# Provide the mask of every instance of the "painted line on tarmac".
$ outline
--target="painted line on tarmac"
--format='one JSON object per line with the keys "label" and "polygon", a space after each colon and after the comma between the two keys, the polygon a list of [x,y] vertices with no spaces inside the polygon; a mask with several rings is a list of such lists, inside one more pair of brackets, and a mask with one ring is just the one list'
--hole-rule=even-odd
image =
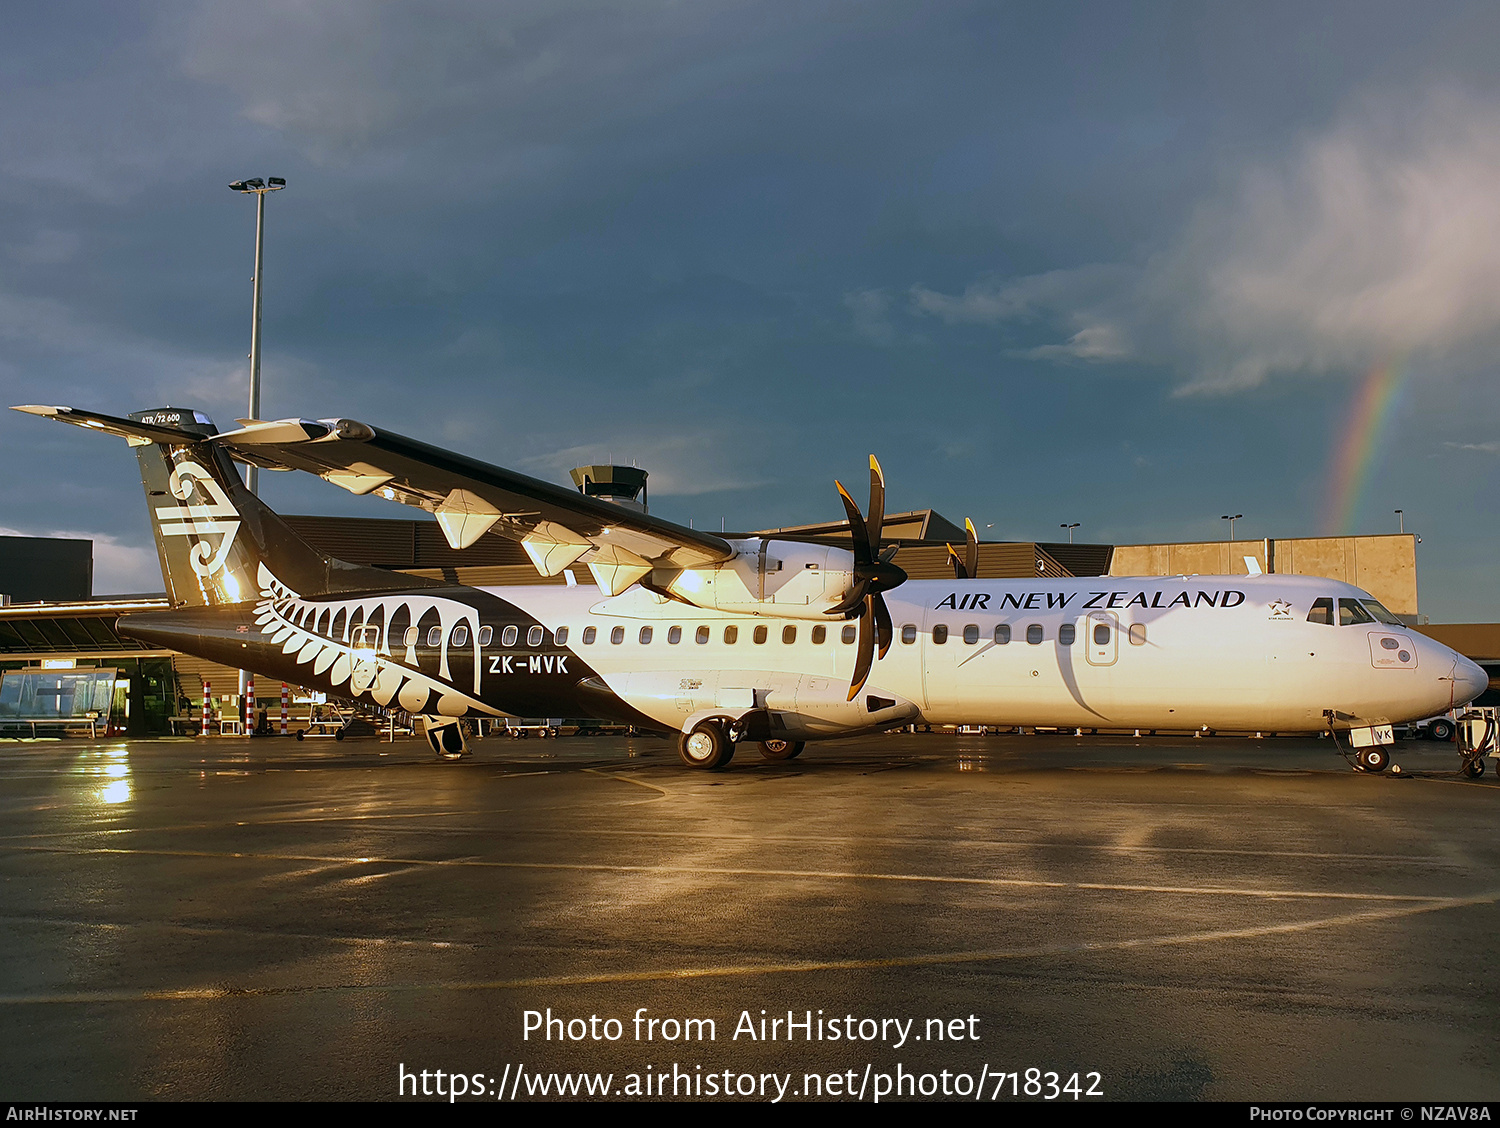
{"label": "painted line on tarmac", "polygon": [[381,865],[415,867],[470,867],[496,869],[661,876],[752,877],[963,885],[981,887],[1020,888],[1299,900],[1345,900],[1425,903],[1434,900],[1431,895],[1204,886],[1062,881],[1041,879],[847,871],[701,866],[672,866],[587,863],[497,861],[469,857],[450,859],[420,859],[393,857],[289,854],[247,851],[237,852],[39,846],[5,847],[16,852],[95,856],[105,855],[287,862],[323,865]]}
{"label": "painted line on tarmac", "polygon": [[51,1004],[95,1004],[104,1002],[201,1001],[333,992],[404,993],[454,991],[503,991],[687,980],[968,965],[1243,940],[1362,925],[1459,908],[1496,904],[1500,899],[1500,890],[1471,896],[1433,899],[1424,904],[1370,910],[1293,922],[1105,941],[855,959],[813,960],[622,971],[444,983],[340,984],[282,987],[245,987],[211,986],[185,988],[129,989],[0,995],[0,1006]]}

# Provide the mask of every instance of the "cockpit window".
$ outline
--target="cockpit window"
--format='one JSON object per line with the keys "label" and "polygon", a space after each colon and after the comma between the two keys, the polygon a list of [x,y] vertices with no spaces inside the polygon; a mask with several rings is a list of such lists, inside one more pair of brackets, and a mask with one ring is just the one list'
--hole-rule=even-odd
{"label": "cockpit window", "polygon": [[1378,622],[1394,626],[1404,626],[1401,620],[1377,601],[1372,599],[1366,599],[1361,601],[1366,610],[1370,612]]}
{"label": "cockpit window", "polygon": [[1339,625],[1344,626],[1374,622],[1373,617],[1363,607],[1358,600],[1340,598],[1338,602],[1339,614]]}
{"label": "cockpit window", "polygon": [[1307,617],[1307,621],[1326,625],[1333,625],[1333,599],[1325,596],[1314,601]]}

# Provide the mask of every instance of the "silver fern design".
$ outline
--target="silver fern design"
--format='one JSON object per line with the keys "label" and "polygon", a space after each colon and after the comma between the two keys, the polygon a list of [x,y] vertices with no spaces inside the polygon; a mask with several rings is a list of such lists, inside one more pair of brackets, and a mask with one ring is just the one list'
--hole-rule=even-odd
{"label": "silver fern design", "polygon": [[[276,578],[262,562],[257,577],[262,598],[255,608],[259,630],[301,665],[310,665],[313,676],[326,677],[336,690],[347,683],[350,697],[367,696],[382,707],[395,703],[407,712],[459,717],[472,710],[498,716],[502,712],[480,701],[481,662],[477,610],[462,603],[417,592],[331,601],[308,601]],[[415,643],[396,642],[399,658],[392,652],[389,624],[404,610],[413,626],[435,611],[441,628],[439,675],[436,679],[419,670]],[[450,644],[457,626],[467,627],[465,652],[472,650],[474,676],[472,696],[448,684]],[[337,626],[339,638],[330,637]]]}

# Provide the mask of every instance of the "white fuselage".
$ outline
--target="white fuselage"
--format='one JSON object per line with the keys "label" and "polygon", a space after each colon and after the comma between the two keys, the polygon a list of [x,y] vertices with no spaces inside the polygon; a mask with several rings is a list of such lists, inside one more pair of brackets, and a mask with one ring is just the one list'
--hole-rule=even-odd
{"label": "white fuselage", "polygon": [[1314,599],[1370,599],[1366,592],[1337,581],[1297,576],[1189,576],[1179,577],[909,581],[887,595],[895,637],[854,702],[846,700],[857,646],[843,640],[846,622],[831,620],[817,642],[811,621],[701,610],[636,588],[606,599],[594,588],[553,586],[486,589],[535,617],[551,631],[567,628],[566,647],[591,667],[621,699],[662,724],[679,729],[716,712],[734,714],[752,706],[775,713],[789,736],[805,740],[914,720],[930,723],[1174,730],[1301,731],[1341,728],[1416,720],[1469,701],[1488,684],[1483,669],[1444,646],[1408,628],[1376,622],[1341,626],[1307,620]]}

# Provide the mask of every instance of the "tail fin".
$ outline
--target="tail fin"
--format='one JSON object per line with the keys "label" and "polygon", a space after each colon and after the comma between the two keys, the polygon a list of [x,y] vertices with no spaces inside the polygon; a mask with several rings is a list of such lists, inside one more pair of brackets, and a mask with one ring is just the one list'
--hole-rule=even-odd
{"label": "tail fin", "polygon": [[222,606],[256,601],[272,579],[303,596],[431,586],[432,581],[343,562],[316,551],[245,487],[230,455],[211,440],[219,433],[209,417],[191,410],[167,408],[135,413],[124,419],[67,408],[26,407],[18,409],[124,436],[136,450],[167,593],[174,606]]}

